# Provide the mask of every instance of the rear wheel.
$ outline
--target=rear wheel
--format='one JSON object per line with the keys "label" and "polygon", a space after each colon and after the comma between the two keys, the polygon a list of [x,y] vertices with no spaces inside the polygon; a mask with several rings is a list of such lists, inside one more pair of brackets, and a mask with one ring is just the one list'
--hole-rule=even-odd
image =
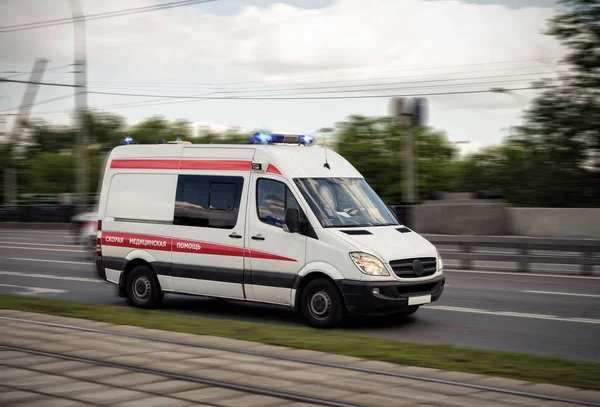
{"label": "rear wheel", "polygon": [[301,301],[301,312],[308,323],[312,326],[321,328],[332,327],[341,324],[345,316],[345,307],[341,296],[333,283],[326,279],[320,278],[308,283],[302,292]]}
{"label": "rear wheel", "polygon": [[162,301],[163,295],[160,285],[156,276],[150,267],[146,265],[141,265],[134,268],[129,275],[126,284],[127,296],[130,304],[134,306],[148,309],[157,308]]}

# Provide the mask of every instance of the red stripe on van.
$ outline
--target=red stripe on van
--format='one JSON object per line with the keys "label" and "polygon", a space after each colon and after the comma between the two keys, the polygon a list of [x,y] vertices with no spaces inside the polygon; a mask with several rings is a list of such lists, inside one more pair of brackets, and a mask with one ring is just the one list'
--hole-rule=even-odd
{"label": "red stripe on van", "polygon": [[244,257],[244,249],[239,247],[216,244],[189,240],[181,240],[173,239],[173,252],[189,253],[213,255],[225,256]]}
{"label": "red stripe on van", "polygon": [[245,254],[249,257],[258,259],[277,260],[282,261],[297,262],[297,260],[290,258],[285,257],[274,254],[258,251],[247,249]]}
{"label": "red stripe on van", "polygon": [[176,160],[160,159],[156,160],[140,159],[116,159],[111,161],[111,168],[132,169],[156,169],[175,170],[179,169],[186,170],[212,170],[235,171],[252,171],[252,162],[243,160]]}
{"label": "red stripe on van", "polygon": [[115,232],[102,232],[102,245],[145,249],[165,251],[171,251],[171,238],[156,236],[143,235]]}
{"label": "red stripe on van", "polygon": [[252,161],[234,160],[181,160],[180,165],[180,169],[185,170],[218,170],[241,171],[252,171]]}
{"label": "red stripe on van", "polygon": [[266,172],[278,175],[282,175],[278,168],[271,164],[269,164]]}
{"label": "red stripe on van", "polygon": [[211,255],[242,257],[246,256],[259,259],[297,262],[295,259],[285,257],[274,254],[232,246],[189,240],[173,239],[165,237],[113,232],[103,232],[102,237],[102,245],[165,251],[171,251],[175,253],[187,253]]}
{"label": "red stripe on van", "polygon": [[138,159],[116,159],[111,161],[111,168],[132,169],[164,169],[175,170],[179,169],[180,160],[166,160],[168,159],[160,160]]}

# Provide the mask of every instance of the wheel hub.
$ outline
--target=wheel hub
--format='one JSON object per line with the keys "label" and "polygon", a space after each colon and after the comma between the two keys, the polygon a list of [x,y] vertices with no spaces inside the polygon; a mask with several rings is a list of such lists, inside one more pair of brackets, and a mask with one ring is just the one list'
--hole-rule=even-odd
{"label": "wheel hub", "polygon": [[145,301],[150,296],[151,288],[151,284],[149,280],[146,276],[139,276],[134,280],[133,287],[133,293],[138,301]]}
{"label": "wheel hub", "polygon": [[331,310],[331,299],[327,293],[323,291],[318,291],[313,294],[310,298],[309,305],[309,310],[312,316],[317,319],[325,319],[329,314]]}

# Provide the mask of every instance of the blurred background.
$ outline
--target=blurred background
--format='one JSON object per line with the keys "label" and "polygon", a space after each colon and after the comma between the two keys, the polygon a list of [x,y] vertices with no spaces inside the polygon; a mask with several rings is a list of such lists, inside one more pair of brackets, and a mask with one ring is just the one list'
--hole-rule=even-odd
{"label": "blurred background", "polygon": [[[266,0],[160,1],[10,0],[0,3],[0,133],[1,197],[0,221],[67,222],[76,214],[93,212],[106,153],[129,137],[138,145],[179,138],[194,143],[246,141],[255,130],[315,134],[318,144],[338,151],[357,168],[404,223],[423,233],[576,237],[600,237],[600,35],[597,30],[598,5],[590,1],[504,0],[439,1],[435,0],[382,0],[370,4],[356,0]],[[413,125],[399,121],[391,113],[390,104],[395,96],[427,98],[426,118]],[[414,196],[406,191],[406,160],[413,162]]]}

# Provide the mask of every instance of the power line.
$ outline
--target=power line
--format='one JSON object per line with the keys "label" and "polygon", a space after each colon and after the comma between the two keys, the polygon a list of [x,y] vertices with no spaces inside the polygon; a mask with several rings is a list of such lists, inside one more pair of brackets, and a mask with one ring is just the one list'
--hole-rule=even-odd
{"label": "power line", "polygon": [[[256,98],[248,97],[205,97],[199,96],[194,99],[180,100],[171,100],[159,102],[154,101],[134,102],[130,102],[122,104],[117,104],[98,106],[89,109],[95,111],[117,107],[118,109],[142,107],[162,106],[171,104],[194,103],[213,100],[309,100],[324,100],[347,99],[365,99],[369,98],[373,99],[380,98],[403,97],[432,96],[446,96],[466,94],[471,94],[494,93],[494,91],[488,89],[486,90],[478,90],[464,91],[446,92],[401,94],[360,95],[352,96],[341,96],[337,97],[333,96],[323,97],[284,97],[272,98],[260,97]],[[541,86],[537,87],[521,87],[505,88],[506,91],[516,91],[539,90],[556,88],[560,86]],[[35,113],[41,115],[64,113],[70,112],[72,110],[55,110],[51,111],[46,111]]]}
{"label": "power line", "polygon": [[[253,84],[264,85],[259,87],[279,86],[275,84],[270,86],[269,83],[288,82],[305,79],[309,80],[312,79],[335,78],[356,75],[356,73],[345,73],[342,71],[335,74],[325,75],[317,75],[294,77],[288,77],[280,79],[227,82],[205,83],[169,83],[141,82],[137,81],[133,82],[124,81],[104,82],[94,82],[97,84],[108,85],[112,84],[119,85],[124,85],[131,84],[142,87],[155,86],[170,86],[168,85],[191,87],[207,87],[224,86]],[[487,62],[418,68],[418,72],[451,68],[449,69],[474,66],[497,65],[526,62],[558,60],[561,57],[550,57],[546,58],[488,62]],[[543,64],[532,66],[523,66],[489,69],[470,70],[466,71],[436,73],[435,75],[450,74],[477,73],[500,71],[510,71],[526,69],[542,69],[548,66]],[[414,72],[415,68],[407,68],[405,69],[383,70],[367,73],[370,75],[380,73]],[[349,82],[359,81],[365,79],[349,79],[319,83],[328,83]],[[314,81],[296,83],[298,85],[307,84],[315,84]],[[381,80],[390,79],[399,79],[395,76],[393,77],[376,78]],[[415,77],[414,75],[406,76],[402,77]],[[369,79],[375,79],[372,75]]]}
{"label": "power line", "polygon": [[[543,72],[534,72],[532,73],[514,74],[457,78],[427,80],[403,82],[393,82],[371,83],[352,85],[324,86],[317,83],[320,86],[291,88],[269,89],[264,90],[268,92],[295,91],[310,90],[335,89],[341,89],[361,87],[371,87],[371,91],[373,86],[392,86],[412,84],[469,80],[503,78],[523,76],[538,75],[543,74]],[[0,82],[43,85],[46,86],[71,87],[76,88],[80,86],[66,83],[44,82],[38,82],[12,79],[0,78]],[[130,94],[118,92],[89,91],[90,94],[99,94],[129,96],[138,96],[138,94]],[[237,89],[233,88],[226,91],[220,91],[217,93],[237,93],[253,91],[260,91],[260,89]],[[141,97],[164,97],[168,98],[177,97],[188,97],[184,95],[172,95],[166,96],[147,94],[142,94]],[[459,85],[472,85],[468,83],[458,84]],[[357,89],[349,91],[361,91],[361,89]],[[473,83],[476,85],[479,83]]]}
{"label": "power line", "polygon": [[[163,102],[139,102],[139,106],[135,106],[133,101],[128,107],[141,107],[202,101],[217,100],[325,100],[348,99],[371,99],[401,97],[448,96],[455,95],[472,94],[495,93],[493,89],[486,89],[482,90],[471,90],[443,92],[416,93],[404,94],[395,93],[387,94],[354,95],[324,96],[261,97],[232,97],[188,96],[162,97],[167,100],[174,99],[186,99],[184,100],[171,101]],[[539,90],[555,88],[561,87],[559,85],[548,85],[544,86],[536,86],[522,87],[504,88],[505,91],[516,91]],[[63,110],[39,112],[36,114],[52,114],[69,112],[72,110]],[[110,107],[115,105],[107,105],[92,108],[89,110],[98,110],[104,108]],[[130,94],[124,94],[121,96],[134,96]],[[160,97],[160,95],[153,95],[153,97]]]}
{"label": "power line", "polygon": [[[31,104],[26,106],[27,107],[34,107],[38,105],[49,103],[61,100],[70,98],[74,96],[73,94],[66,94],[68,95],[64,95],[47,99],[41,101],[35,102]],[[18,107],[8,108],[0,110],[0,112],[8,111],[13,110],[20,108],[20,106]]]}
{"label": "power line", "polygon": [[[261,90],[260,88],[247,89],[245,88],[236,88],[217,90],[213,91],[216,93],[227,93],[272,92],[299,91],[304,91],[317,90],[317,93],[322,93],[326,90],[335,90],[344,89],[339,92],[358,92],[366,88],[366,90],[374,90],[373,87],[391,87],[403,85],[442,83],[447,82],[486,79],[498,79],[495,81],[501,81],[506,78],[528,77],[534,75],[541,75],[545,72],[532,72],[527,73],[500,75],[483,76],[456,78],[433,79],[413,81],[375,82],[359,84],[352,84],[332,86],[325,86],[321,83],[314,83],[310,86],[279,88],[274,88]],[[470,83],[459,83],[455,84],[444,84],[436,86],[451,86],[470,85]],[[123,89],[121,85],[107,88],[116,88]],[[525,78],[518,81],[529,80],[532,78]],[[183,92],[179,90],[171,90],[171,92]],[[185,90],[189,91],[190,87],[188,85]],[[96,86],[91,87],[96,88]]]}
{"label": "power line", "polygon": [[[38,71],[34,71],[24,72],[12,71],[14,72],[6,72],[12,74],[4,77],[5,78],[11,78],[15,77],[34,73],[38,73]],[[65,64],[67,65],[63,65],[51,68],[47,68],[44,72],[57,71],[55,70],[63,69],[74,65],[72,64]]]}
{"label": "power line", "polygon": [[[92,14],[76,20],[86,20],[84,21],[109,18],[135,14],[153,11],[180,7],[199,4],[214,2],[219,0],[186,0],[182,1],[178,1],[151,6],[146,6],[112,11]],[[4,33],[27,30],[31,29],[48,27],[72,23],[75,20],[72,18],[61,18],[59,19],[49,20],[30,23],[26,23],[8,26],[0,27],[0,33]]]}
{"label": "power line", "polygon": [[29,84],[43,85],[48,86],[69,87],[79,87],[78,85],[62,83],[37,82],[33,81],[17,80],[14,79],[0,78],[0,82],[14,83]]}
{"label": "power line", "polygon": [[[117,96],[156,98],[175,99],[199,99],[197,98],[221,99],[270,98],[275,100],[279,97],[286,96],[290,96],[295,97],[300,95],[317,94],[328,94],[351,93],[367,92],[390,91],[390,86],[383,88],[370,88],[355,90],[350,89],[340,90],[326,90],[311,92],[297,92],[282,93],[264,92],[257,95],[246,96],[241,92],[210,92],[215,96],[205,95],[200,96],[184,95],[149,94],[143,93],[109,92],[95,91],[88,91],[89,94]],[[396,87],[393,89],[437,88],[451,86],[466,86],[489,85],[504,83],[508,83],[523,82],[523,80],[513,81],[495,81],[454,84],[439,85],[403,87]],[[214,94],[222,94],[224,93],[232,93],[228,95],[218,96]],[[307,99],[318,99],[321,97],[311,97]]]}

